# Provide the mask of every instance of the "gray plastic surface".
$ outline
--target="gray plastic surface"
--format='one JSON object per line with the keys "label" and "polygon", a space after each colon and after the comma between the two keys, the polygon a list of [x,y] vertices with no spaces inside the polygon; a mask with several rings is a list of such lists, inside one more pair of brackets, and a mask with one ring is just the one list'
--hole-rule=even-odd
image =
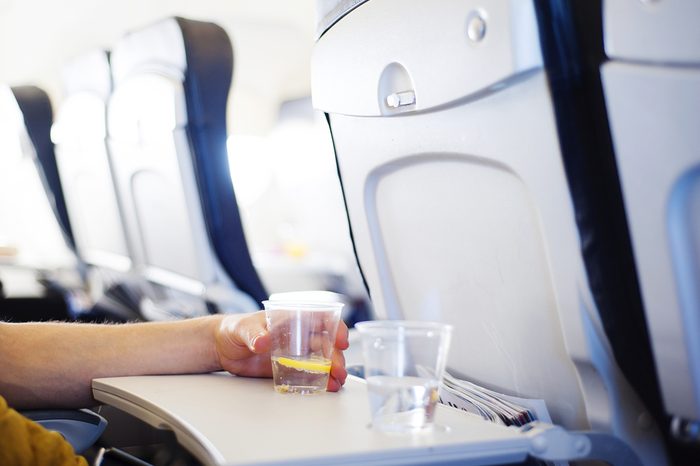
{"label": "gray plastic surface", "polygon": [[402,435],[380,433],[369,429],[370,414],[365,383],[350,376],[341,392],[304,396],[274,392],[271,379],[238,378],[224,373],[202,375],[154,376],[98,379],[93,381],[93,394],[98,401],[112,405],[133,415],[156,427],[166,427],[173,430],[179,442],[206,465],[344,465],[439,464],[459,460],[462,465],[486,465],[523,461],[528,454],[530,440],[516,429],[497,425],[470,414],[442,405],[437,406],[436,422],[439,427],[432,432]]}

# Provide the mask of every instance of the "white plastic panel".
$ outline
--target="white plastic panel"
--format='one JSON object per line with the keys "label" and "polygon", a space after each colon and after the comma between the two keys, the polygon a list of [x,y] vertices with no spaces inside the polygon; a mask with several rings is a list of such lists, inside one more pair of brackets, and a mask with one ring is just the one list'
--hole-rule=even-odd
{"label": "white plastic panel", "polygon": [[[116,88],[110,102],[108,118],[110,145],[119,192],[123,200],[129,236],[135,248],[138,266],[146,270],[161,269],[167,273],[150,274],[149,278],[157,280],[176,274],[186,281],[168,280],[167,284],[179,287],[183,284],[192,291],[202,292],[202,285],[216,280],[215,259],[209,247],[185,131],[186,118],[184,94],[181,81],[156,74],[145,73],[128,78]],[[187,285],[188,279],[201,283]]]}
{"label": "white plastic panel", "polygon": [[[419,111],[446,104],[482,91],[500,82],[541,66],[542,62],[533,5],[523,0],[494,0],[487,2],[472,0],[441,0],[438,7],[434,1],[383,0],[364,3],[351,12],[329,30],[315,46],[312,58],[313,107],[339,114],[372,116],[396,113],[406,110]],[[396,110],[386,107],[386,99],[391,93],[415,91],[415,104]],[[470,21],[477,21],[481,18],[485,27],[483,39],[474,41],[468,37]]]}
{"label": "white plastic panel", "polygon": [[102,97],[92,92],[75,92],[67,97],[62,104],[51,133],[55,146],[56,157],[72,228],[80,255],[89,264],[123,272],[129,271],[132,264],[113,180],[106,144],[105,102]]}
{"label": "white plastic panel", "polygon": [[664,63],[700,64],[700,28],[697,23],[700,18],[700,3],[696,0],[604,0],[604,10],[603,14],[605,46],[606,53],[612,58],[625,60]]}
{"label": "white plastic panel", "polygon": [[700,272],[700,252],[699,237],[700,208],[698,199],[700,159],[700,69],[684,68],[665,68],[612,62],[603,66],[602,73],[607,104],[640,283],[665,405],[669,413],[700,420]]}
{"label": "white plastic panel", "polygon": [[[429,115],[404,116],[400,118],[359,118],[331,116],[332,125],[354,237],[362,268],[370,285],[374,307],[381,317],[440,320],[456,326],[448,367],[470,378],[507,392],[546,399],[555,421],[576,429],[588,425],[581,392],[569,351],[585,360],[587,352],[580,321],[577,285],[583,282],[576,233],[550,109],[546,105],[546,77],[541,74],[517,86],[470,104]],[[481,138],[485,131],[501,132],[509,129],[511,138]],[[533,193],[534,180],[546,180],[548,188]],[[571,338],[565,344],[561,325]]]}

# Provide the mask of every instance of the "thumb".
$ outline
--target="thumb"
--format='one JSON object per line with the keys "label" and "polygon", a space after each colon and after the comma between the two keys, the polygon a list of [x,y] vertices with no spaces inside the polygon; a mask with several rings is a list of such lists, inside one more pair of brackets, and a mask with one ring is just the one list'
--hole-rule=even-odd
{"label": "thumb", "polygon": [[265,313],[261,311],[246,316],[242,318],[233,326],[228,328],[231,332],[229,336],[232,343],[246,347],[250,352],[258,354],[268,352],[271,345],[271,338],[267,328],[265,317]]}

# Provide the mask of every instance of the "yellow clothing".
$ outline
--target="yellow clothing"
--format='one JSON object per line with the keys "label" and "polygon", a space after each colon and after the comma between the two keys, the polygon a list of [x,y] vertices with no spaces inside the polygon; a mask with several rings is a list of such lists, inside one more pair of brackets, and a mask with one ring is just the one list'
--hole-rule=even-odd
{"label": "yellow clothing", "polygon": [[87,461],[83,457],[75,455],[71,446],[59,433],[49,431],[38,424],[28,419],[9,407],[4,399],[0,395],[0,466],[87,466]]}

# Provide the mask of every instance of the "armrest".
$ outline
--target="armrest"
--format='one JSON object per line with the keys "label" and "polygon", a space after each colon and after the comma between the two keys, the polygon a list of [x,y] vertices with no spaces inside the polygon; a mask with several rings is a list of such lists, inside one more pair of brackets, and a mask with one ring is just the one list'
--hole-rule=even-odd
{"label": "armrest", "polygon": [[58,432],[72,445],[74,450],[78,455],[94,444],[106,427],[107,423],[106,419],[99,415],[87,409],[79,410],[34,410],[22,411],[21,414],[30,419],[38,423],[49,430]]}

